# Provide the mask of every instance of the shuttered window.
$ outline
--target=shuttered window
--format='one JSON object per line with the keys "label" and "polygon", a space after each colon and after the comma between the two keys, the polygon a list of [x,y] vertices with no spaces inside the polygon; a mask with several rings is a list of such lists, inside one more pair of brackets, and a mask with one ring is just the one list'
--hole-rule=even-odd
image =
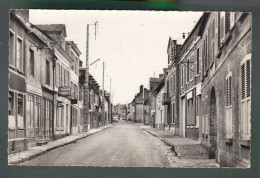
{"label": "shuttered window", "polygon": [[251,134],[250,132],[251,126],[250,122],[251,118],[251,54],[249,54],[242,60],[241,65],[241,70],[240,68],[241,79],[240,83],[241,93],[241,127],[240,129],[241,133],[241,137],[244,139],[250,139]]}
{"label": "shuttered window", "polygon": [[220,12],[220,29],[219,38],[221,43],[222,43],[225,37],[225,12]]}
{"label": "shuttered window", "polygon": [[233,128],[232,119],[232,74],[231,72],[227,75],[226,80],[226,86],[225,84],[226,88],[226,137],[228,138],[232,138],[232,126]]}

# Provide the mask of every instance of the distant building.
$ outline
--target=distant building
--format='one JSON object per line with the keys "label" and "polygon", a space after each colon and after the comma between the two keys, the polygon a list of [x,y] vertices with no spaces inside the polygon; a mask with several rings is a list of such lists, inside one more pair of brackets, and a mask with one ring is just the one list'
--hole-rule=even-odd
{"label": "distant building", "polygon": [[135,112],[135,122],[140,123],[149,124],[149,122],[148,117],[145,117],[146,113],[148,109],[149,108],[145,107],[145,102],[148,98],[148,90],[142,86],[141,84],[139,93],[135,96],[134,100]]}

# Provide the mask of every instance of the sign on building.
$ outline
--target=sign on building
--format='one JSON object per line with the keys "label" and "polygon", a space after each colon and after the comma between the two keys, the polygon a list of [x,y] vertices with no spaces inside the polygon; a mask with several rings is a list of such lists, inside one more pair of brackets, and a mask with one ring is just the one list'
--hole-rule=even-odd
{"label": "sign on building", "polygon": [[63,87],[59,87],[58,94],[59,96],[63,96],[66,97],[70,96],[70,87],[65,86]]}

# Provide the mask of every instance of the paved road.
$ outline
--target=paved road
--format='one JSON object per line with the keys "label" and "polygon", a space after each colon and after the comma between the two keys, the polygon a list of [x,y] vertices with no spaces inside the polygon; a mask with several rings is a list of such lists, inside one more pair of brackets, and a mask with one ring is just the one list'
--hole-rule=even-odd
{"label": "paved road", "polygon": [[20,165],[62,165],[91,166],[136,167],[172,167],[168,159],[167,154],[159,144],[156,144],[156,142],[152,136],[145,132],[136,124],[129,122],[124,121],[120,121],[112,127],[103,131],[97,133],[91,136],[81,140],[74,144],[59,148],[34,159],[23,163]]}

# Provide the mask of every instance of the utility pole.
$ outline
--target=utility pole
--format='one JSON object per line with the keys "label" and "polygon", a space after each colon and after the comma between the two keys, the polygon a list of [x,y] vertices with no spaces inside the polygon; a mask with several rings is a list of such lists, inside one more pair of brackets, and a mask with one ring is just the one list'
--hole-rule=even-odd
{"label": "utility pole", "polygon": [[105,118],[105,98],[104,83],[104,61],[103,63],[103,70],[102,85],[102,107],[103,113],[102,111],[104,123],[104,125],[106,121]]}
{"label": "utility pole", "polygon": [[84,93],[84,114],[83,129],[86,133],[90,128],[90,124],[89,109],[89,25],[95,25],[95,40],[96,38],[96,30],[98,22],[96,20],[95,24],[87,24],[86,35],[86,63],[85,76]]}
{"label": "utility pole", "polygon": [[86,133],[89,129],[90,120],[89,115],[89,24],[87,24],[87,28],[86,41],[86,65],[85,76],[84,93],[84,130]]}

